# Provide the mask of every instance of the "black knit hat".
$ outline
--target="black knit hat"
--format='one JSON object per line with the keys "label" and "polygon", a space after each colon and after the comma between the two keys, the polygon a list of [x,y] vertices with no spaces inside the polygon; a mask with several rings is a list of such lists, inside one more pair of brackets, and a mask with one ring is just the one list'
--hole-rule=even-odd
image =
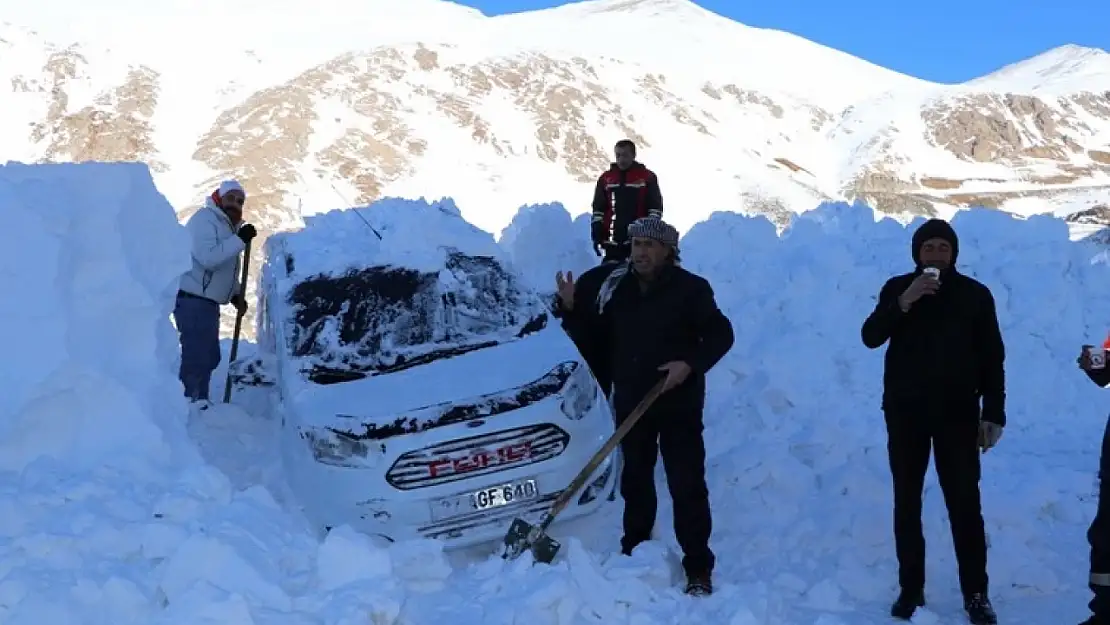
{"label": "black knit hat", "polygon": [[920,266],[920,251],[923,244],[930,239],[939,238],[948,242],[952,249],[951,265],[955,266],[959,248],[957,233],[946,220],[934,218],[927,221],[918,228],[912,236],[912,247],[911,254],[916,266]]}

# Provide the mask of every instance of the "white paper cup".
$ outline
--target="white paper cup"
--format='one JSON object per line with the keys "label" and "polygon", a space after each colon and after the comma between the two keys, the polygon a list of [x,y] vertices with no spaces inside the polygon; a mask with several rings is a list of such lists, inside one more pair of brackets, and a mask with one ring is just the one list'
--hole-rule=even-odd
{"label": "white paper cup", "polygon": [[1104,348],[1092,347],[1086,349],[1091,363],[1091,369],[1103,369],[1106,365],[1106,351]]}
{"label": "white paper cup", "polygon": [[940,270],[934,267],[927,267],[923,269],[923,273],[931,277],[935,280],[939,280],[940,276]]}

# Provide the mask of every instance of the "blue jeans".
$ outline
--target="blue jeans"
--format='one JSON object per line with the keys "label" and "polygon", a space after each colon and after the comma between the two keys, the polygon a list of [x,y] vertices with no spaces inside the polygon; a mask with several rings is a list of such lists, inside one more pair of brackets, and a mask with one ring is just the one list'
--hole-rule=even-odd
{"label": "blue jeans", "polygon": [[219,304],[212,300],[179,292],[177,296],[173,317],[178,330],[181,347],[181,364],[178,376],[184,387],[185,396],[193,400],[208,400],[212,373],[220,363],[221,357],[219,338],[219,321],[220,315]]}

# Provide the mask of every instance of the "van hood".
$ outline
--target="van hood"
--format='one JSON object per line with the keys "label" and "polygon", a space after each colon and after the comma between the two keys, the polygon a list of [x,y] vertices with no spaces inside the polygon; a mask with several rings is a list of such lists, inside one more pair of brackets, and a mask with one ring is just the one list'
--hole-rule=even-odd
{"label": "van hood", "polygon": [[529,405],[560,392],[575,371],[585,367],[576,348],[558,325],[525,338],[391,373],[335,384],[320,385],[307,383],[290,404],[301,425],[325,428],[362,439],[382,439],[491,415]]}

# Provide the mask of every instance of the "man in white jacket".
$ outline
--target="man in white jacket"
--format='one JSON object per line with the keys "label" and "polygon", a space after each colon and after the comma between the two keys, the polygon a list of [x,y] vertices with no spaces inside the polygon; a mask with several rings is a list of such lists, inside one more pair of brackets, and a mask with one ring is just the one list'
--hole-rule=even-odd
{"label": "man in white jacket", "polygon": [[208,404],[211,375],[221,360],[219,337],[220,305],[231,303],[241,315],[246,311],[246,300],[240,290],[240,254],[257,233],[253,225],[242,222],[245,191],[236,180],[225,180],[206,201],[204,206],[187,221],[186,226],[191,238],[192,268],[181,277],[173,317],[179,333],[181,348],[181,365],[179,375],[187,398],[205,408]]}

